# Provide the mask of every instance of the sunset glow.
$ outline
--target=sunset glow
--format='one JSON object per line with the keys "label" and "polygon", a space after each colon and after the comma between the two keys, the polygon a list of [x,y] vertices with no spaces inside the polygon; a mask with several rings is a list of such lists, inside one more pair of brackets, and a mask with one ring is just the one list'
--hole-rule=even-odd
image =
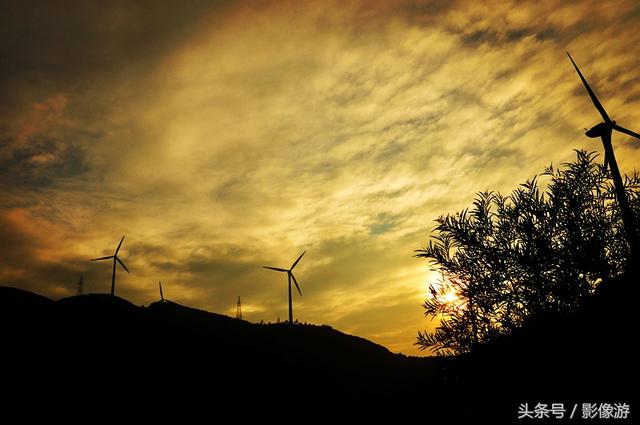
{"label": "sunset glow", "polygon": [[[264,270],[262,265],[286,265],[307,249],[295,272],[304,296],[295,295],[295,317],[302,322],[326,324],[406,354],[423,355],[414,345],[418,330],[433,329],[438,323],[425,319],[421,305],[433,275],[424,261],[413,258],[414,251],[426,243],[436,217],[468,207],[478,190],[508,191],[548,166],[573,159],[573,149],[601,150],[601,140],[585,138],[583,127],[599,120],[564,52],[570,51],[613,117],[631,128],[640,129],[639,31],[640,7],[636,1],[590,1],[500,2],[490,5],[474,1],[312,1],[162,2],[85,4],[62,12],[48,3],[27,13],[19,1],[0,13],[2,56],[0,83],[4,99],[0,106],[0,285],[16,286],[56,298],[74,295],[79,276],[83,272],[86,292],[109,292],[111,272],[108,262],[89,262],[90,258],[111,255],[122,235],[127,235],[120,254],[132,274],[118,273],[117,294],[139,305],[159,300],[158,283],[161,279],[165,297],[179,303],[234,316],[238,296],[242,297],[243,317],[253,323],[287,318],[287,287],[282,275]],[[640,162],[640,145],[621,135],[613,137],[621,170],[629,174]],[[460,299],[453,291],[444,297],[452,305]]]}

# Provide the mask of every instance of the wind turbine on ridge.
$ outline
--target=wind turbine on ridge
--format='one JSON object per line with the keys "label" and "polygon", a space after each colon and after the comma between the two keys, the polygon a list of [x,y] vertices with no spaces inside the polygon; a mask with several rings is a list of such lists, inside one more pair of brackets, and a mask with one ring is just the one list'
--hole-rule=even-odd
{"label": "wind turbine on ridge", "polygon": [[119,249],[121,248],[125,236],[123,236],[116,249],[114,255],[97,258],[90,260],[93,261],[97,261],[104,260],[113,259],[112,285],[111,286],[111,296],[115,295],[115,289],[116,267],[116,262],[120,264],[128,273],[130,273],[125,265],[118,256]]}
{"label": "wind turbine on ridge", "polygon": [[292,271],[304,255],[305,255],[306,251],[304,251],[296,260],[290,268],[286,269],[268,266],[263,266],[264,268],[280,272],[287,273],[288,279],[288,292],[289,314],[289,324],[293,324],[293,318],[292,295],[291,283],[293,279],[293,282],[301,297],[302,295],[300,288],[295,277],[292,272]]}
{"label": "wind turbine on ridge", "polygon": [[568,51],[567,54],[579,76],[595,107],[604,120],[584,133],[591,138],[601,137],[605,152],[604,161],[604,167],[610,169],[614,185],[617,200],[620,207],[621,215],[625,232],[630,246],[630,254],[631,260],[627,262],[633,265],[640,257],[640,241],[636,229],[633,211],[630,206],[629,200],[624,189],[624,185],[615,156],[612,144],[612,134],[613,130],[623,133],[636,138],[640,140],[640,134],[627,129],[617,124],[616,121],[611,119],[584,77]]}

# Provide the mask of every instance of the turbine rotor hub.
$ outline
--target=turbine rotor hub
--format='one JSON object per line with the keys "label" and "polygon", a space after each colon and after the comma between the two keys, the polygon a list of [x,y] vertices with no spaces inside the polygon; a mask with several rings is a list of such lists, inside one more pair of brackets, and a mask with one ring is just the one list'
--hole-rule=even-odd
{"label": "turbine rotor hub", "polygon": [[601,137],[605,134],[611,132],[613,124],[615,124],[615,120],[611,123],[602,122],[594,126],[590,129],[585,132],[585,135],[591,138],[597,138]]}

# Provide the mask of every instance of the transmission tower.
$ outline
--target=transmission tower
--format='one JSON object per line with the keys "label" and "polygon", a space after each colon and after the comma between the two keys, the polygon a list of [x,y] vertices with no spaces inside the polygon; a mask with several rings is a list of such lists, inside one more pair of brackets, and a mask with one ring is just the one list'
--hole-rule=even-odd
{"label": "transmission tower", "polygon": [[84,284],[83,279],[83,275],[82,273],[79,281],[77,285],[77,289],[76,296],[80,296],[84,295],[84,291],[83,288]]}
{"label": "transmission tower", "polygon": [[241,300],[239,295],[238,295],[237,306],[236,318],[242,320]]}

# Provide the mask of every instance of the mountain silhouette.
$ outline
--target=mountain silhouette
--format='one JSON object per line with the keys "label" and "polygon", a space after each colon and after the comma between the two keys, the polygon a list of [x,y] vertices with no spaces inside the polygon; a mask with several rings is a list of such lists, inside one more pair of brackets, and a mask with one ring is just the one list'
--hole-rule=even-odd
{"label": "mountain silhouette", "polygon": [[54,301],[43,296],[27,291],[11,287],[4,287],[0,286],[0,316],[13,316],[30,315],[42,313],[53,306]]}
{"label": "mountain silhouette", "polygon": [[345,334],[328,326],[275,324],[257,324],[165,301],[141,307],[115,296],[96,294],[67,298],[56,301],[13,288],[0,287],[0,306],[12,306],[2,310],[3,348],[0,361],[7,373],[3,377],[6,398],[16,403],[28,400],[68,406],[70,394],[60,391],[59,385],[74,388],[73,403],[98,408],[105,400],[114,399],[109,409],[138,409],[143,400],[167,400],[166,405],[193,413],[201,409],[216,409],[231,405],[262,406],[263,415],[270,410],[277,414],[282,399],[299,409],[312,409],[322,406],[323,413],[349,411],[356,413],[365,409],[394,409],[425,380],[436,373],[439,359],[410,357],[392,353],[384,347],[362,338]]}
{"label": "mountain silhouette", "polygon": [[486,419],[494,423],[516,423],[519,403],[564,403],[566,408],[584,403],[632,403],[630,389],[635,382],[637,351],[634,343],[638,282],[637,275],[628,273],[602,282],[595,293],[576,311],[543,314],[516,331],[467,354],[453,357],[416,358],[392,353],[383,347],[359,337],[348,335],[326,326],[253,323],[165,301],[141,307],[115,296],[96,294],[53,300],[13,288],[0,287],[2,398],[5,408],[20,406],[21,415],[32,411],[32,407],[67,417],[78,409],[118,418],[123,414],[166,415],[176,413],[182,422],[223,411],[239,411],[245,417],[282,419],[285,412],[309,419],[345,417],[376,419],[391,417],[398,423],[424,416],[428,421]]}

